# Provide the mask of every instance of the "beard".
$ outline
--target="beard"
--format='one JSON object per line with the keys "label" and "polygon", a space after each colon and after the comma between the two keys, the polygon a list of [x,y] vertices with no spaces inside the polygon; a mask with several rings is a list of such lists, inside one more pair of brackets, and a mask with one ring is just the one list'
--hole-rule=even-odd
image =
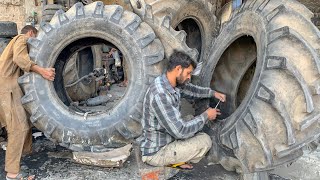
{"label": "beard", "polygon": [[189,84],[190,79],[188,79],[188,78],[184,80],[183,76],[181,75],[184,73],[181,73],[176,79],[177,87],[182,87],[186,85],[188,82]]}

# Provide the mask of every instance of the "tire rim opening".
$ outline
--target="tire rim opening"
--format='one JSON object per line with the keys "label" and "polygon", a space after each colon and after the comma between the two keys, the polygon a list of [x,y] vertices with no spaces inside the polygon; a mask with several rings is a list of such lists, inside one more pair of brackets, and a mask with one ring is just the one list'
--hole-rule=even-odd
{"label": "tire rim opening", "polygon": [[176,26],[175,30],[179,31],[183,30],[187,33],[186,40],[186,44],[191,48],[196,48],[199,54],[198,59],[199,62],[202,50],[202,34],[200,28],[198,24],[194,19],[190,18],[186,19],[185,19]]}
{"label": "tire rim opening", "polygon": [[[233,42],[224,52],[218,62],[213,74],[211,81],[211,88],[224,93],[227,95],[227,101],[224,103],[220,103],[217,108],[221,110],[222,115],[217,118],[224,119],[228,117],[236,111],[236,110],[245,99],[252,83],[253,78],[255,73],[257,57],[257,48],[256,44],[254,40],[251,36],[242,36]],[[215,98],[210,101],[210,107],[215,107],[218,102]]]}
{"label": "tire rim opening", "polygon": [[97,38],[83,38],[71,43],[62,50],[55,62],[56,76],[54,83],[54,87],[58,97],[67,107],[71,111],[78,113],[89,113],[92,115],[97,114],[106,113],[113,109],[121,100],[126,93],[129,83],[127,77],[129,73],[128,63],[126,60],[125,56],[118,47],[108,41]]}

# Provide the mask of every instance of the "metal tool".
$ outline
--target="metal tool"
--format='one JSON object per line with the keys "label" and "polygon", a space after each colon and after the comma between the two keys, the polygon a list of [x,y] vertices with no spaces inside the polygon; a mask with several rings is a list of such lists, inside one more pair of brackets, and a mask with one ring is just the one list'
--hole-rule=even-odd
{"label": "metal tool", "polygon": [[214,109],[216,109],[221,101],[222,100],[219,100]]}

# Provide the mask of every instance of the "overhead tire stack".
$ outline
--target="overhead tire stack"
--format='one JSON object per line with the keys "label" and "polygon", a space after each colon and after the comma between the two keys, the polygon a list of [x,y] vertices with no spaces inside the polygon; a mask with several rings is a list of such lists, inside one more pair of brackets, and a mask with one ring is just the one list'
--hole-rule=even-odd
{"label": "overhead tire stack", "polygon": [[[320,81],[319,77],[320,71],[320,55],[318,50],[320,46],[320,31],[310,22],[313,15],[306,7],[295,1],[277,0],[252,0],[245,3],[238,9],[234,11],[230,19],[222,25],[220,33],[211,49],[211,54],[208,61],[204,63],[204,68],[201,74],[201,86],[209,86],[227,94],[227,103],[219,108],[225,116],[222,121],[212,124],[212,134],[216,134],[213,147],[208,158],[222,164],[227,170],[236,170],[240,173],[248,174],[256,172],[264,172],[282,164],[286,164],[292,162],[303,154],[303,147],[319,138],[320,132],[319,124],[320,114],[320,93],[319,89]],[[254,67],[254,74],[251,81],[248,85],[245,97],[237,104],[238,89],[243,78],[250,67]],[[248,48],[248,46],[237,46],[238,39],[252,37],[253,41],[248,39],[248,44],[255,44],[256,48]],[[204,111],[209,102],[207,101],[200,105]],[[239,56],[232,56],[238,53],[243,53]],[[256,57],[248,56],[255,53]],[[230,51],[234,47],[234,52]]]}
{"label": "overhead tire stack", "polygon": [[41,21],[44,22],[50,22],[50,21],[53,17],[57,11],[61,9],[61,10],[65,11],[67,10],[64,6],[57,4],[47,4],[49,5],[45,5],[43,8]]}

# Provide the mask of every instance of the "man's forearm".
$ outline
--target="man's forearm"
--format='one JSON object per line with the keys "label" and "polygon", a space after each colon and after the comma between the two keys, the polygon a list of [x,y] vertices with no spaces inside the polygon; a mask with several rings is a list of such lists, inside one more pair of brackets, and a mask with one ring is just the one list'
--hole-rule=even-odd
{"label": "man's forearm", "polygon": [[185,88],[180,92],[184,94],[183,95],[195,98],[208,98],[213,97],[214,93],[214,90],[212,90],[209,88],[197,86],[190,83],[185,86]]}
{"label": "man's forearm", "polygon": [[42,75],[43,71],[43,68],[35,64],[33,65],[32,65],[30,69],[31,71],[36,73],[40,75]]}

